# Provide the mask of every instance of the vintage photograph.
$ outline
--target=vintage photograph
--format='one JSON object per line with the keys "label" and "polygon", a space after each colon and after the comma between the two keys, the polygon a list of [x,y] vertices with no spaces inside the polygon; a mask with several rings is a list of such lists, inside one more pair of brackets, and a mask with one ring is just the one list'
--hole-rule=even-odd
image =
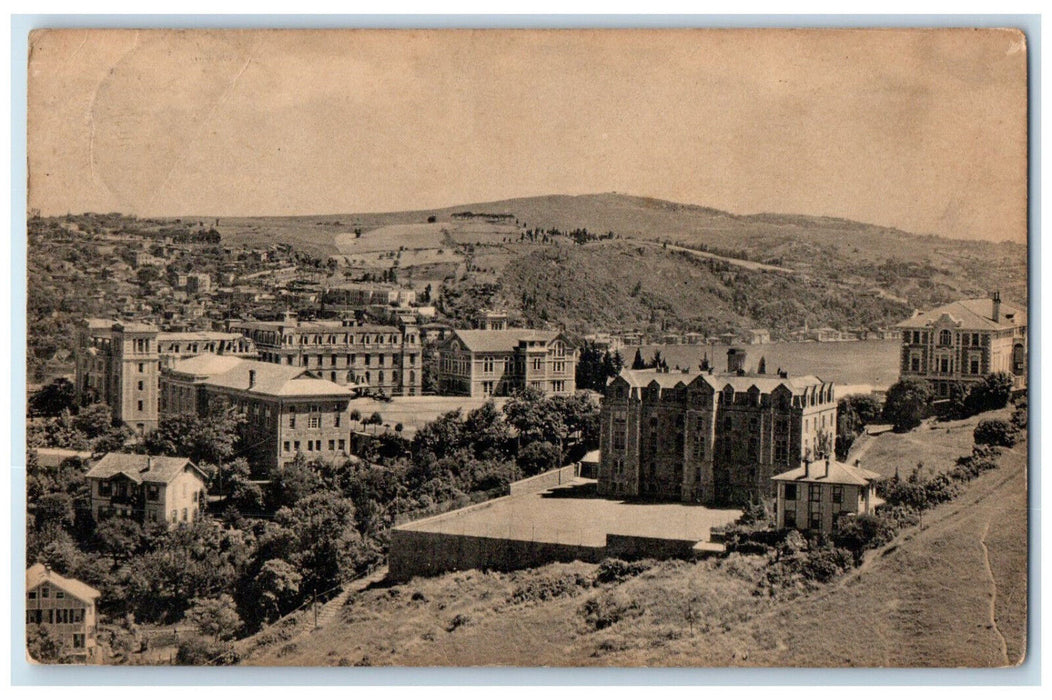
{"label": "vintage photograph", "polygon": [[26,519],[24,611],[25,653],[33,664],[256,666],[768,667],[1013,668],[1028,658],[1028,48],[1025,34],[1011,27],[976,29],[38,29],[29,36],[26,365]]}

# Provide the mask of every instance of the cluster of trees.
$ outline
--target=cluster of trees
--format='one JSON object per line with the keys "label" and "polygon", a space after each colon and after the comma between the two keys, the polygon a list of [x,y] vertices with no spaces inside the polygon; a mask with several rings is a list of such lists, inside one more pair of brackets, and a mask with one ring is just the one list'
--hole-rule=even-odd
{"label": "cluster of trees", "polygon": [[604,391],[608,379],[617,375],[621,370],[624,363],[620,351],[612,353],[608,350],[603,350],[593,343],[587,341],[581,344],[575,375],[577,389],[588,389],[600,392]]}
{"label": "cluster of trees", "polygon": [[859,394],[843,397],[838,401],[837,412],[837,431],[835,443],[836,458],[841,461],[846,459],[848,451],[856,438],[862,433],[866,425],[877,422],[881,419],[883,408],[880,402],[875,396]]}
{"label": "cluster of trees", "polygon": [[[968,385],[958,382],[951,385],[948,405],[944,417],[952,419],[965,418],[982,412],[1004,408],[1010,399],[1013,386],[1013,378],[1009,373],[999,372],[987,375],[979,382]],[[925,417],[931,414],[935,397],[929,384],[926,380],[904,379],[889,387],[883,411],[883,419],[892,424],[897,433],[907,431],[918,426]]]}
{"label": "cluster of trees", "polygon": [[40,447],[52,447],[95,452],[119,451],[132,435],[132,431],[120,423],[114,421],[109,406],[97,402],[81,407],[70,400],[57,414],[51,415],[45,412],[56,408],[61,402],[53,402],[51,398],[41,397],[41,393],[53,394],[55,385],[70,384],[64,380],[58,380],[29,399],[31,416],[35,413],[37,417],[31,418],[27,425],[27,446],[31,448]]}

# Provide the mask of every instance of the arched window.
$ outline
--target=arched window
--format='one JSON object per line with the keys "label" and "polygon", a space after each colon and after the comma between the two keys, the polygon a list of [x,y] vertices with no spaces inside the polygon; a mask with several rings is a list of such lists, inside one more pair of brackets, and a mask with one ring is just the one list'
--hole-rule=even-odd
{"label": "arched window", "polygon": [[939,336],[939,344],[944,346],[948,346],[952,344],[952,333],[948,330],[941,330]]}

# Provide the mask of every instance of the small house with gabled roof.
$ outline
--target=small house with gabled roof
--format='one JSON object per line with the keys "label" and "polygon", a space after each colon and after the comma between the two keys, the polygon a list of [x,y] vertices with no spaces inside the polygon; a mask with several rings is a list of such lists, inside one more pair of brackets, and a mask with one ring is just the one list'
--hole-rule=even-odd
{"label": "small house with gabled roof", "polygon": [[26,624],[46,626],[61,641],[69,655],[88,661],[97,660],[97,640],[96,601],[100,596],[99,591],[78,580],[61,576],[42,563],[36,563],[26,570]]}
{"label": "small house with gabled roof", "polygon": [[776,511],[777,527],[830,533],[834,531],[841,516],[845,514],[855,515],[871,513],[883,501],[876,496],[874,482],[882,478],[880,474],[854,466],[841,463],[828,458],[815,462],[806,459],[802,466],[773,476],[772,480],[776,485]]}
{"label": "small house with gabled roof", "polygon": [[142,523],[167,523],[171,526],[196,520],[203,513],[207,498],[206,475],[187,458],[115,453],[109,453],[92,466],[86,475],[90,490],[91,512],[96,521],[115,516],[131,518]]}

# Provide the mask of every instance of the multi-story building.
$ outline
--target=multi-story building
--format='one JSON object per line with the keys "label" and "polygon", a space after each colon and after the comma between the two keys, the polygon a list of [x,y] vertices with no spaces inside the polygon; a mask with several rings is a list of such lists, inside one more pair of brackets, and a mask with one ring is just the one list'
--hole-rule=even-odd
{"label": "multi-story building", "polygon": [[206,475],[187,458],[117,453],[109,453],[91,467],[85,476],[89,486],[91,514],[98,521],[110,517],[130,518],[142,523],[167,523],[171,526],[196,520],[204,510],[207,494]]}
{"label": "multi-story building", "polygon": [[323,302],[336,308],[357,309],[377,305],[390,306],[388,305],[407,306],[416,303],[416,294],[414,290],[390,285],[371,285],[349,284],[328,288],[323,295]]}
{"label": "multi-story building", "polygon": [[624,370],[609,382],[601,405],[599,495],[614,497],[645,497],[720,504],[740,504],[772,495],[771,476],[831,450],[836,422],[836,404],[833,384],[812,376],[790,377],[784,373],[771,375],[745,372],[745,352],[736,348],[729,349],[727,373],[655,370]]}
{"label": "multi-story building", "polygon": [[1000,293],[996,292],[989,298],[956,301],[916,315],[896,325],[901,332],[900,378],[929,380],[937,397],[949,397],[951,385],[958,382],[975,383],[990,373],[1003,372],[1013,375],[1016,389],[1025,388],[1027,369],[1027,314],[1023,309],[1001,302]]}
{"label": "multi-story building", "polygon": [[78,330],[76,361],[76,385],[79,395],[88,392],[111,407],[114,416],[140,433],[152,430],[157,426],[159,368],[176,360],[204,352],[233,355],[239,357],[255,357],[257,353],[251,341],[238,334],[212,331],[190,332],[164,332],[149,324],[113,321],[105,319],[86,319]]}
{"label": "multi-story building", "polygon": [[874,482],[881,478],[880,474],[834,461],[827,456],[825,460],[814,462],[806,460],[804,465],[772,477],[777,489],[776,498],[776,522],[778,528],[791,528],[829,533],[834,531],[841,515],[869,514],[884,501],[875,495]]}
{"label": "multi-story building", "polygon": [[300,367],[214,355],[201,355],[172,364],[161,373],[161,416],[188,413],[206,415],[218,405],[234,406],[246,417],[245,431],[253,452],[247,456],[259,467],[266,469],[280,468],[301,453],[308,458],[335,459],[349,455],[351,426],[349,407],[356,389],[317,377],[317,373]]}
{"label": "multi-story building", "polygon": [[498,330],[456,330],[439,345],[439,392],[448,395],[466,395],[474,397],[505,396],[527,387],[535,388],[548,395],[571,395],[576,391],[575,378],[577,351],[575,345],[562,333],[551,331],[503,328]]}
{"label": "multi-story building", "polygon": [[36,563],[26,570],[26,623],[44,626],[57,636],[70,655],[88,662],[98,661],[96,601],[101,595],[99,591],[78,580],[61,576],[42,563]]}
{"label": "multi-story building", "polygon": [[394,396],[411,396],[420,394],[422,383],[422,351],[419,333],[416,326],[359,325],[350,320],[302,322],[288,314],[286,320],[273,322],[231,322],[228,329],[250,338],[258,349],[260,359],[265,362],[311,370],[318,376],[344,386],[349,385]]}

